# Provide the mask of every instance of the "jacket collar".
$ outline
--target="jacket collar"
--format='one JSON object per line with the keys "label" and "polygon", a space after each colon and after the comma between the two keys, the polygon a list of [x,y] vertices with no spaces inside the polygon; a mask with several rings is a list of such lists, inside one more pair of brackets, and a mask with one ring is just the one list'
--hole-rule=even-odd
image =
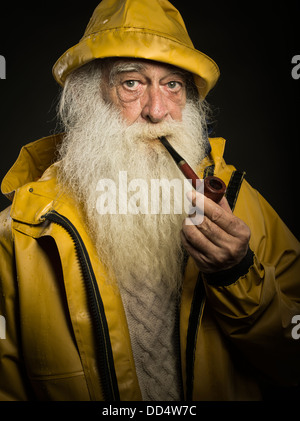
{"label": "jacket collar", "polygon": [[220,172],[221,168],[225,166],[225,163],[223,158],[225,147],[225,143],[226,143],[225,139],[220,137],[215,137],[217,138],[209,138],[209,142],[211,147],[211,149],[209,153],[203,160],[200,165],[201,170],[199,171],[201,176],[203,176],[203,172],[206,167],[209,166],[214,165],[215,169],[214,171],[217,175]]}
{"label": "jacket collar", "polygon": [[41,177],[46,169],[54,162],[55,152],[63,137],[63,134],[56,135],[45,137],[23,146],[17,159],[13,166],[10,169],[2,181],[1,188],[1,192],[11,200],[12,200],[16,190],[28,183],[36,181]]}

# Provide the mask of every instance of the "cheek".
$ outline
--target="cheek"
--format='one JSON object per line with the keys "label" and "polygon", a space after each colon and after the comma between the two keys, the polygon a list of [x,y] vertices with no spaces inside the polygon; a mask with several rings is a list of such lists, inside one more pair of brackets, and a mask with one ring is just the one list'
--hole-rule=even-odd
{"label": "cheek", "polygon": [[121,107],[120,106],[122,116],[123,116],[126,121],[130,124],[134,123],[137,119],[138,120],[141,115],[142,110],[141,106],[140,101],[132,101],[134,102],[126,103],[120,103]]}
{"label": "cheek", "polygon": [[174,104],[170,104],[169,109],[169,114],[173,120],[180,121],[182,121],[182,116],[183,108],[185,107],[178,105]]}
{"label": "cheek", "polygon": [[186,97],[185,93],[182,93],[182,95],[177,97],[175,96],[176,97],[169,96],[171,97],[166,97],[166,105],[168,109],[168,113],[172,119],[178,121],[182,121],[182,116],[183,110],[186,104]]}
{"label": "cheek", "polygon": [[139,98],[131,100],[132,101],[123,101],[120,97],[118,90],[113,90],[115,91],[111,92],[110,98],[110,102],[121,112],[121,114],[126,121],[130,124],[136,121],[139,116],[141,113],[141,106]]}

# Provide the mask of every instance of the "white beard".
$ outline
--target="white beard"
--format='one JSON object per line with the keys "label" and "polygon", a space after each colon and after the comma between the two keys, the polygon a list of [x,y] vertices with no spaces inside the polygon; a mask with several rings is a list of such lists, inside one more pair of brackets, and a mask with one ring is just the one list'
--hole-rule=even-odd
{"label": "white beard", "polygon": [[63,186],[69,188],[86,213],[86,223],[101,260],[106,266],[110,281],[116,281],[122,286],[140,282],[149,283],[154,286],[162,281],[173,292],[181,288],[183,255],[180,237],[180,233],[186,212],[179,214],[172,212],[172,205],[170,214],[119,214],[98,214],[96,204],[100,193],[96,189],[99,180],[110,179],[118,185],[119,171],[127,171],[128,184],[132,179],[144,179],[150,187],[151,179],[185,179],[168,153],[157,139],[158,136],[165,135],[173,146],[195,170],[205,155],[206,138],[203,134],[201,119],[198,108],[193,103],[188,103],[183,111],[182,123],[172,121],[158,124],[146,123],[136,123],[128,127],[117,111],[102,101],[96,88],[94,93],[77,93],[77,104],[75,108],[73,99],[69,112],[67,132],[60,152],[59,181]]}

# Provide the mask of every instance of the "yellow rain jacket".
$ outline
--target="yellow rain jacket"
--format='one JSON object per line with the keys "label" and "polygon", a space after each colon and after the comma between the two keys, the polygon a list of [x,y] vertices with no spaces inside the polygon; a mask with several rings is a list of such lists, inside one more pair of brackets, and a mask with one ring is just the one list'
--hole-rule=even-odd
{"label": "yellow rain jacket", "polygon": [[[1,213],[0,254],[0,310],[6,321],[6,339],[0,339],[0,400],[24,400],[34,398],[45,400],[99,400],[106,399],[139,400],[141,396],[135,370],[127,324],[121,298],[116,288],[106,283],[106,274],[83,224],[81,212],[73,201],[56,188],[56,165],[50,165],[57,142],[61,142],[61,136],[51,136],[25,146],[16,162],[3,181],[1,191],[13,198],[12,206]],[[251,230],[250,246],[255,255],[250,267],[240,269],[246,273],[236,279],[237,275],[230,272],[221,274],[211,284],[200,276],[192,259],[188,260],[183,286],[178,333],[180,348],[184,398],[199,400],[212,400],[261,399],[259,379],[287,386],[296,385],[300,377],[300,341],[292,338],[293,316],[300,313],[300,245],[274,211],[257,192],[242,178],[240,187],[234,213],[248,224]],[[212,169],[228,186],[234,170],[223,161],[224,139],[211,139],[212,152],[206,159],[207,168]]]}
{"label": "yellow rain jacket", "polygon": [[[81,211],[72,200],[57,188],[54,152],[63,136],[57,135],[26,145],[2,183],[2,192],[12,199],[12,205],[0,214],[0,314],[5,323],[0,333],[0,400],[115,400],[140,400],[141,396],[135,369],[126,319],[120,295],[116,287],[106,282],[107,276],[85,228]],[[296,385],[300,378],[300,342],[292,333],[294,316],[300,313],[300,245],[274,211],[234,168],[223,161],[224,139],[211,139],[212,151],[205,160],[205,175],[213,172],[235,189],[228,189],[228,199],[236,215],[247,223],[251,230],[250,251],[238,267],[206,279],[201,275],[192,259],[187,260],[177,327],[182,376],[182,392],[185,399],[216,400],[261,399],[261,381],[289,386]],[[204,54],[194,49],[178,11],[167,0],[103,0],[94,12],[83,38],[59,58],[52,72],[61,86],[72,71],[93,59],[112,56],[145,58],[169,63],[184,68],[193,74],[200,94],[204,98],[220,76],[217,65]]]}

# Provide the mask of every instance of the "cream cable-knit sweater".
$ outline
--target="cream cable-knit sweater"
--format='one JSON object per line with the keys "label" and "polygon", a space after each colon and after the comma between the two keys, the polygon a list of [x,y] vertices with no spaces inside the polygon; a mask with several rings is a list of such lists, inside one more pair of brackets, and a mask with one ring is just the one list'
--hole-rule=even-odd
{"label": "cream cable-knit sweater", "polygon": [[180,400],[178,364],[178,357],[176,347],[175,322],[176,300],[175,294],[170,294],[162,283],[154,288],[151,284],[141,283],[137,286],[121,286],[121,293],[129,328],[133,353],[139,382],[142,394],[143,400],[158,401]]}

